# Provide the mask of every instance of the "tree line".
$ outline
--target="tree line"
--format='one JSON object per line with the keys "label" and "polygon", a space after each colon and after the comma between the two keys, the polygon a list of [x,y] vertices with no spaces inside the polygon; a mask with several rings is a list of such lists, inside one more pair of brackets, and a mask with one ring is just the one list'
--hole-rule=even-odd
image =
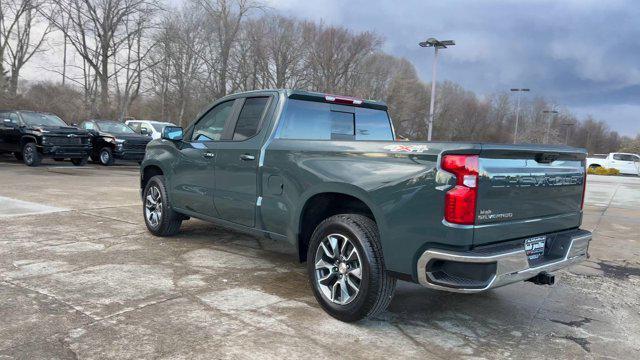
{"label": "tree line", "polygon": [[[141,118],[171,121],[184,126],[192,121],[206,105],[227,94],[241,91],[270,88],[291,88],[350,95],[387,102],[398,135],[413,140],[425,140],[430,85],[420,80],[414,65],[407,60],[383,52],[383,38],[372,32],[355,32],[346,28],[281,16],[257,0],[187,0],[179,7],[171,7],[159,0],[3,0],[0,5],[0,106],[25,108],[56,113],[71,124],[89,118],[109,118],[114,119]],[[438,84],[433,139],[447,141],[484,141],[510,143],[514,138],[516,107],[510,92],[500,92],[481,97],[453,82],[446,81]],[[564,144],[586,147],[592,154],[614,151],[640,140],[623,138],[601,121],[591,118],[579,119],[566,108],[542,97],[523,99],[519,110],[518,142]],[[20,82],[24,66],[36,56],[46,56],[51,66],[44,70],[60,80]]]}

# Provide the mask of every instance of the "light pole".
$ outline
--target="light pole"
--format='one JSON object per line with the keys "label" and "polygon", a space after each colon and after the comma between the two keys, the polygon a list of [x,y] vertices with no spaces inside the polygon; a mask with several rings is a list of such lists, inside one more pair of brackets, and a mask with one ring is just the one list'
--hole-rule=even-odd
{"label": "light pole", "polygon": [[571,126],[575,126],[575,124],[573,123],[564,123],[561,125],[566,126],[566,132],[565,141],[565,145],[567,145],[568,144],[569,130]]}
{"label": "light pole", "polygon": [[520,99],[520,94],[523,92],[528,92],[531,90],[527,88],[513,88],[509,90],[512,92],[517,92],[517,97],[516,118],[515,125],[514,138],[513,143],[515,144],[517,140],[518,128],[519,119]]}
{"label": "light pole", "polygon": [[436,86],[436,67],[438,56],[438,50],[441,49],[447,48],[447,46],[452,46],[456,43],[452,40],[448,40],[440,41],[434,38],[430,38],[425,41],[419,43],[419,47],[433,47],[435,50],[434,59],[432,69],[432,83],[429,116],[427,120],[428,126],[428,141],[431,141],[432,137],[432,132],[434,117],[435,94]]}
{"label": "light pole", "polygon": [[550,143],[549,142],[550,131],[553,119],[553,116],[559,113],[558,111],[554,110],[544,110],[541,112],[547,115],[550,114],[554,114],[549,117],[547,129],[545,136],[544,143],[546,144]]}

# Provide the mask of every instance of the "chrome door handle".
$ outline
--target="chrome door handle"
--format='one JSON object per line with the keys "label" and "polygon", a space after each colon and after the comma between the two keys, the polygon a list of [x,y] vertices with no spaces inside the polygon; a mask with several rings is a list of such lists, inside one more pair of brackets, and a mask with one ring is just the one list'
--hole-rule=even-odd
{"label": "chrome door handle", "polygon": [[255,160],[255,156],[248,154],[244,154],[240,156],[240,159],[244,161],[250,161]]}
{"label": "chrome door handle", "polygon": [[215,157],[215,153],[209,152],[205,152],[203,155],[203,157],[208,158],[213,158]]}

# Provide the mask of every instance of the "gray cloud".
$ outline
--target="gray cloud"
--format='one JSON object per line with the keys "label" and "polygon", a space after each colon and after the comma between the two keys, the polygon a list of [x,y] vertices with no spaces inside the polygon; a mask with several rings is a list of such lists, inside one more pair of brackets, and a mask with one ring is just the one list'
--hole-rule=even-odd
{"label": "gray cloud", "polygon": [[542,96],[575,110],[580,115],[592,114],[623,134],[634,135],[640,131],[640,44],[640,2],[632,0],[592,1],[588,0],[544,1],[525,0],[519,1],[496,0],[474,1],[380,1],[354,0],[347,2],[336,0],[307,1],[273,0],[269,3],[278,11],[288,15],[348,27],[356,31],[373,30],[385,38],[385,50],[395,55],[406,57],[414,63],[425,81],[430,81],[432,52],[418,47],[416,43],[430,36],[455,39],[457,43],[455,47],[444,51],[439,66],[439,79],[450,79],[481,95],[516,87],[524,86],[532,88],[531,96]]}

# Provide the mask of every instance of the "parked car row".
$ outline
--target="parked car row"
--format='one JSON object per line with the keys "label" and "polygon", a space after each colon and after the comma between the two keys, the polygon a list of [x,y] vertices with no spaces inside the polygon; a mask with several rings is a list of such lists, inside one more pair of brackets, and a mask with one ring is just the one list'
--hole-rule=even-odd
{"label": "parked car row", "polygon": [[132,120],[122,123],[117,121],[93,119],[82,122],[79,127],[75,124],[69,125],[55,114],[21,110],[0,110],[0,153],[13,153],[17,160],[22,160],[27,166],[38,166],[44,158],[52,158],[57,161],[62,161],[68,159],[76,166],[82,166],[86,164],[88,158],[95,162],[106,166],[113,165],[116,159],[130,160],[141,162],[144,157],[146,146],[153,139],[158,137],[164,126],[174,124],[147,120],[140,121]]}

